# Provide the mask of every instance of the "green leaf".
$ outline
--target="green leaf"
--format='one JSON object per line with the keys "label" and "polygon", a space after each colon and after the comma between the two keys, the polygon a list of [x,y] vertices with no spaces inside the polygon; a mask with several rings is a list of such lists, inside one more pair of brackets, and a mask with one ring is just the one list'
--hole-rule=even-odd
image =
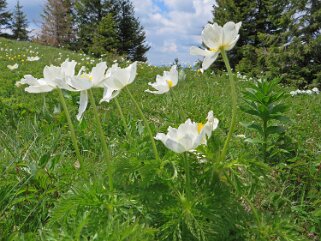
{"label": "green leaf", "polygon": [[273,134],[280,134],[285,132],[285,128],[283,126],[277,125],[273,125],[275,126],[270,126],[268,127],[266,132],[267,132],[268,135]]}
{"label": "green leaf", "polygon": [[262,127],[258,124],[251,122],[253,123],[240,122],[240,124],[244,127],[248,129],[256,130],[257,131],[262,135],[263,135],[263,131]]}
{"label": "green leaf", "polygon": [[246,141],[245,142],[253,144],[263,144],[263,141],[257,138],[251,139],[253,138],[248,138],[244,140]]}

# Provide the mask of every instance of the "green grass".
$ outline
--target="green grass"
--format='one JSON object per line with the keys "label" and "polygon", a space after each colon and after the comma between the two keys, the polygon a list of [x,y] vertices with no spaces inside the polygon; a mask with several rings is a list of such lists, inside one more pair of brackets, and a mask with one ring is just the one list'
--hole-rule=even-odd
{"label": "green grass", "polygon": [[[45,65],[59,65],[67,58],[75,60],[79,63],[78,70],[82,64],[90,68],[101,60],[65,50],[23,42],[0,39],[0,67],[2,71],[0,78],[0,240],[176,240],[296,240],[321,240],[321,208],[320,180],[321,172],[316,171],[320,163],[321,139],[321,95],[288,97],[284,101],[290,107],[286,113],[291,120],[286,126],[288,139],[285,144],[292,149],[291,155],[279,159],[277,164],[268,165],[261,160],[257,148],[237,136],[243,134],[250,136],[255,135],[237,124],[229,150],[229,162],[217,162],[218,151],[227,135],[231,113],[228,79],[226,75],[207,72],[203,75],[191,69],[185,69],[187,78],[173,89],[173,94],[155,95],[144,93],[148,82],[154,82],[156,75],[161,74],[166,68],[154,67],[140,62],[136,79],[129,88],[139,102],[151,125],[153,133],[166,132],[168,126],[176,127],[188,118],[198,122],[204,122],[209,110],[213,110],[214,114],[221,122],[209,141],[208,147],[198,150],[206,155],[209,161],[201,164],[193,154],[189,155],[192,167],[193,204],[190,210],[182,195],[184,171],[181,166],[182,158],[165,148],[161,143],[156,142],[162,161],[158,162],[154,159],[152,147],[144,124],[126,92],[122,91],[118,98],[130,130],[130,137],[127,137],[114,101],[99,105],[103,126],[112,154],[115,171],[114,178],[116,193],[112,194],[108,192],[107,164],[103,157],[91,107],[87,110],[81,123],[76,121],[78,93],[64,93],[72,115],[85,165],[80,169],[75,168],[76,158],[73,150],[66,119],[60,109],[58,93],[29,94],[14,84],[28,73],[40,78]],[[253,121],[252,117],[238,110],[238,121]],[[248,86],[248,82],[237,80],[238,94]],[[42,59],[36,62],[26,62],[26,57],[37,55]],[[19,69],[10,72],[6,65],[19,63]],[[107,56],[101,59],[111,65],[116,56]],[[278,89],[288,93],[294,88],[279,85]],[[102,95],[102,90],[97,89],[94,94],[98,102]],[[255,218],[251,204],[259,214],[259,220]],[[178,176],[173,175],[177,170]]]}

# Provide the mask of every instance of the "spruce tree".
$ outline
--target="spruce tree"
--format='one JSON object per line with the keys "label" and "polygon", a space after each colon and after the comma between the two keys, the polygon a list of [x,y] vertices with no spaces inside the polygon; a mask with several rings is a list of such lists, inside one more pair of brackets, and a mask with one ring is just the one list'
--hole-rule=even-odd
{"label": "spruce tree", "polygon": [[222,25],[229,21],[237,22],[242,21],[242,26],[240,30],[240,38],[236,46],[229,55],[231,59],[232,66],[243,72],[252,72],[252,74],[257,74],[261,72],[265,65],[265,60],[258,57],[262,56],[261,51],[263,51],[273,43],[277,40],[271,41],[270,36],[281,33],[286,30],[286,25],[282,22],[277,22],[284,13],[284,7],[288,4],[289,0],[280,1],[276,0],[217,0],[213,11],[214,15],[213,22],[216,22]]}
{"label": "spruce tree", "polygon": [[134,8],[132,3],[128,0],[118,0],[118,13],[116,19],[118,26],[118,36],[120,44],[118,49],[119,53],[127,56],[127,58],[133,61],[137,60],[138,61],[146,61],[145,53],[151,48],[145,43],[146,36],[143,28],[140,24],[138,19],[135,16]]}
{"label": "spruce tree", "polygon": [[76,24],[78,27],[77,36],[78,34],[77,48],[85,51],[86,53],[92,47],[93,43],[94,36],[96,35],[97,27],[102,19],[105,13],[103,7],[105,6],[101,0],[78,0],[75,5],[75,14]]}
{"label": "spruce tree", "polygon": [[16,39],[23,40],[27,40],[28,38],[28,31],[27,29],[28,25],[27,21],[26,16],[22,10],[22,6],[21,6],[19,1],[17,1],[17,2],[13,16],[13,20],[11,28],[12,29],[13,37]]}
{"label": "spruce tree", "polygon": [[113,16],[111,13],[110,13],[103,17],[98,26],[95,32],[92,45],[89,49],[90,52],[95,54],[98,56],[107,52],[116,52],[119,45],[116,26]]}
{"label": "spruce tree", "polygon": [[[146,38],[145,33],[137,18],[136,19],[133,5],[130,0],[77,0],[75,7],[76,22],[78,27],[78,48],[83,50],[86,52],[92,51],[97,54],[104,49],[107,50],[114,47],[120,55],[124,55],[131,60],[147,61],[145,55],[150,47],[146,45],[145,40]],[[112,25],[110,17],[104,19],[108,14],[112,14],[117,34],[115,36],[111,26]]]}
{"label": "spruce tree", "polygon": [[10,27],[10,23],[12,15],[9,11],[6,10],[7,4],[6,0],[0,0],[0,31],[6,28]]}
{"label": "spruce tree", "polygon": [[71,12],[71,0],[47,0],[47,3],[45,7],[42,15],[43,19],[43,22],[41,31],[40,40],[45,43],[54,46],[67,45],[73,41],[73,24]]}

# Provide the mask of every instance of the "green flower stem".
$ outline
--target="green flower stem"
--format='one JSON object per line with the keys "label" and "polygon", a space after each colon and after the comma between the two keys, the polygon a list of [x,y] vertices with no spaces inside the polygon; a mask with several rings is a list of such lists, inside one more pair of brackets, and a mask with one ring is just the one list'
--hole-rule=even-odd
{"label": "green flower stem", "polygon": [[225,50],[222,50],[221,53],[226,67],[229,75],[230,85],[231,89],[232,107],[232,115],[231,122],[228,134],[224,144],[223,149],[221,153],[220,159],[222,162],[225,158],[229,143],[231,139],[236,123],[237,102],[237,96],[235,83],[234,78],[230,64],[227,56]]}
{"label": "green flower stem", "polygon": [[126,120],[121,107],[117,99],[118,98],[115,98],[115,102],[119,113],[125,129],[127,137],[130,138],[130,133]]}
{"label": "green flower stem", "polygon": [[191,188],[190,171],[190,164],[188,158],[188,154],[186,153],[184,153],[184,161],[185,177],[185,190],[188,201],[191,201]]}
{"label": "green flower stem", "polygon": [[153,149],[155,157],[156,160],[160,160],[156,145],[154,138],[154,137],[151,130],[148,122],[139,105],[133,96],[128,88],[129,87],[125,87],[130,97],[134,103],[140,115],[144,122],[145,126],[147,129],[149,134]]}
{"label": "green flower stem", "polygon": [[63,107],[70,131],[70,134],[74,149],[75,149],[76,155],[82,169],[83,166],[83,159],[80,153],[78,146],[78,144],[75,132],[73,123],[72,123],[69,111],[66,104],[65,98],[64,98],[62,90],[58,88],[57,90],[58,90],[60,101]]}
{"label": "green flower stem", "polygon": [[90,101],[93,107],[95,121],[96,121],[97,128],[99,135],[105,158],[107,159],[108,167],[108,168],[109,188],[112,193],[113,190],[113,181],[112,176],[113,178],[113,172],[111,155],[106,142],[106,138],[102,127],[99,114],[97,108],[92,90],[88,90]]}

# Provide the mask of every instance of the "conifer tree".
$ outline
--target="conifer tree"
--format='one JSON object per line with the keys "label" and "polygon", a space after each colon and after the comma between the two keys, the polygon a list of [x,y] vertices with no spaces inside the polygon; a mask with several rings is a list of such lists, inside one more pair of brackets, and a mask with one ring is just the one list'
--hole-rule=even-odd
{"label": "conifer tree", "polygon": [[27,29],[28,25],[27,21],[26,16],[22,10],[22,6],[20,4],[19,0],[17,2],[13,16],[13,20],[11,28],[12,29],[13,37],[16,39],[23,40],[27,40],[28,38],[28,31]]}
{"label": "conifer tree", "polygon": [[66,45],[73,41],[73,24],[71,10],[71,0],[47,0],[47,3],[42,14],[43,20],[40,39],[44,43],[55,46]]}
{"label": "conifer tree", "polygon": [[[78,0],[75,5],[76,21],[78,28],[78,48],[88,52],[89,51],[99,52],[103,49],[109,49],[111,46],[117,50],[118,54],[125,55],[128,59],[133,60],[147,61],[145,55],[150,47],[146,45],[145,40],[146,38],[145,33],[137,18],[136,19],[133,5],[130,0]],[[106,18],[103,18],[109,14],[112,14],[116,30],[118,35],[114,35],[114,33],[110,17]],[[103,30],[104,26],[108,29]],[[117,39],[111,40],[116,37]]]}
{"label": "conifer tree", "polygon": [[0,0],[0,31],[6,28],[10,27],[10,23],[12,15],[9,11],[6,10],[7,4],[6,0]]}
{"label": "conifer tree", "polygon": [[104,11],[103,9],[104,5],[102,0],[78,0],[75,5],[75,14],[76,24],[78,28],[77,34],[78,38],[77,44],[77,48],[83,50],[87,52],[91,48],[93,44],[93,40],[97,30],[97,27],[102,19],[104,15]]}
{"label": "conifer tree", "polygon": [[117,49],[119,45],[117,31],[115,22],[112,14],[110,13],[105,16],[104,16],[100,22],[94,35],[93,42],[93,43],[89,50],[93,53],[99,56],[100,55],[107,52],[116,52]]}
{"label": "conifer tree", "polygon": [[[242,21],[242,26],[240,30],[240,39],[235,48],[230,52],[231,64],[235,67],[237,66],[238,70],[245,72],[254,72],[254,74],[260,73],[265,64],[263,58],[259,58],[260,54],[260,47],[264,54],[264,50],[277,40],[271,41],[270,36],[284,32],[287,27],[285,23],[285,17],[281,18],[284,15],[288,17],[288,15],[283,13],[286,5],[288,4],[289,0],[280,1],[276,0],[217,0],[213,10],[214,15],[213,22],[217,22],[222,25],[229,21],[237,22]],[[258,68],[253,68],[254,65]]]}
{"label": "conifer tree", "polygon": [[118,26],[118,36],[120,44],[118,50],[120,54],[124,54],[131,60],[146,61],[145,53],[151,48],[145,43],[146,36],[143,28],[140,24],[138,19],[135,16],[134,8],[132,3],[128,0],[118,0],[118,13],[116,19]]}

